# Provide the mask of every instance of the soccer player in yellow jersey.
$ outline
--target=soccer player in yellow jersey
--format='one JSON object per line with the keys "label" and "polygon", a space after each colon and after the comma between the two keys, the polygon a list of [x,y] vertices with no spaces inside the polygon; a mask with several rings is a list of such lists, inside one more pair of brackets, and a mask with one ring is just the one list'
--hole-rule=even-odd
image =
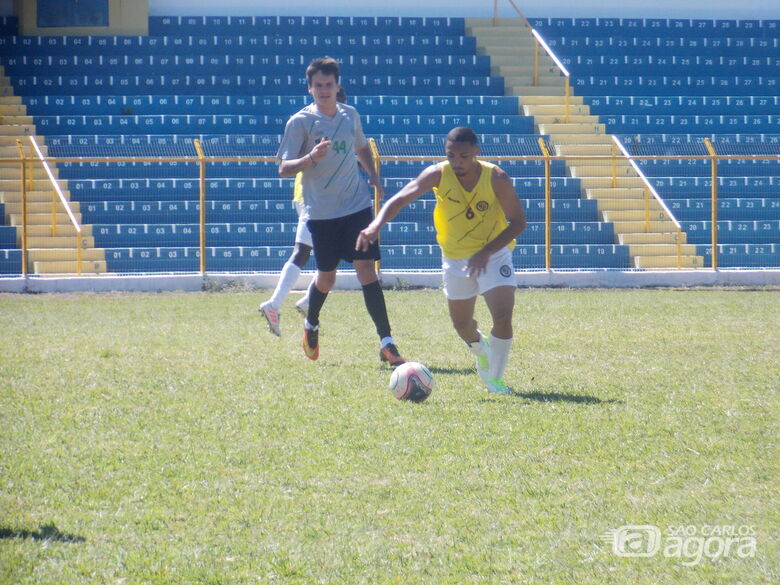
{"label": "soccer player in yellow jersey", "polygon": [[[503,379],[513,339],[512,319],[516,286],[516,278],[512,262],[512,252],[516,238],[527,226],[524,211],[509,176],[497,166],[477,159],[480,149],[477,136],[471,128],[457,127],[450,131],[445,140],[446,161],[429,166],[385,203],[375,219],[358,235],[356,249],[364,249],[377,239],[382,226],[396,216],[403,207],[432,189],[436,197],[433,219],[442,253],[444,292],[448,300],[449,312],[455,330],[468,345],[476,359],[478,373],[491,394],[512,394]],[[488,340],[483,336],[474,317],[476,299],[481,294],[484,298],[494,322]]]}

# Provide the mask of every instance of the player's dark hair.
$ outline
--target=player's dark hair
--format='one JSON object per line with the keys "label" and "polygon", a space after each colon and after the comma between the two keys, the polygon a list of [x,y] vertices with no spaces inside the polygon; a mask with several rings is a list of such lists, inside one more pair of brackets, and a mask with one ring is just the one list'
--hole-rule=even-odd
{"label": "player's dark hair", "polygon": [[473,146],[478,144],[478,138],[475,132],[471,129],[467,127],[456,127],[451,130],[446,137],[446,141],[455,142],[466,142]]}
{"label": "player's dark hair", "polygon": [[333,58],[325,56],[327,57],[316,58],[311,61],[306,70],[306,75],[309,87],[311,85],[313,75],[319,72],[325,75],[334,75],[336,83],[339,83],[340,76],[339,63]]}

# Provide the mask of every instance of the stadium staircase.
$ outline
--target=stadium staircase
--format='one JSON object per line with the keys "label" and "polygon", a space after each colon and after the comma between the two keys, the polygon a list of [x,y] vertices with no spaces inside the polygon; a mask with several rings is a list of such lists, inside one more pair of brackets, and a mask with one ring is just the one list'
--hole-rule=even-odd
{"label": "stadium staircase", "polygon": [[[538,77],[534,79],[535,42],[529,23],[518,18],[498,19],[469,18],[467,22],[467,32],[476,37],[479,53],[490,57],[496,74],[504,77],[507,93],[518,96],[525,114],[534,118],[537,133],[548,136],[558,156],[609,156],[613,154],[614,142],[597,116],[593,115],[581,96],[570,96],[567,108],[565,81],[553,59],[540,49],[538,55]],[[678,230],[668,212],[650,195],[642,179],[626,159],[620,157],[614,166],[595,160],[567,161],[568,174],[581,180],[584,196],[597,201],[602,220],[613,224],[618,243],[629,246],[632,267],[646,269],[697,268],[704,266],[703,257],[697,254],[695,246],[686,244],[685,235]]]}
{"label": "stadium staircase", "polygon": [[[40,275],[63,274],[98,274],[106,272],[104,251],[94,247],[94,238],[89,234],[92,226],[82,226],[81,245],[81,267],[77,267],[76,230],[58,199],[52,201],[56,195],[49,178],[41,164],[36,163],[28,165],[27,176],[28,271]],[[36,158],[28,142],[28,136],[35,136],[34,118],[26,113],[26,107],[14,92],[9,80],[0,67],[0,158],[20,158],[19,140],[28,158]],[[18,162],[0,164],[0,201],[2,205],[6,226],[14,229],[6,231],[6,239],[13,238],[6,250],[21,248],[22,226],[22,196],[20,167]],[[9,267],[15,260],[17,270],[21,262],[21,255],[14,254],[12,258],[0,258],[0,266],[5,264]],[[69,202],[77,220],[81,221],[78,202]],[[67,188],[62,188],[63,194],[70,200]],[[56,178],[57,170],[55,166],[52,170]],[[42,151],[47,149],[43,144]]]}

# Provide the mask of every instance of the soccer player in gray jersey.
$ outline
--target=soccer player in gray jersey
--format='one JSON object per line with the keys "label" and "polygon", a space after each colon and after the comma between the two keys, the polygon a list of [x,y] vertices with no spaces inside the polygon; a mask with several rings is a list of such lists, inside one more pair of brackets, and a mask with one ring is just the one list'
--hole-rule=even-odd
{"label": "soccer player in gray jersey", "polygon": [[306,70],[308,89],[315,102],[300,110],[288,120],[278,154],[280,175],[288,178],[302,172],[303,209],[311,235],[317,266],[316,276],[309,289],[309,305],[304,327],[302,345],[307,358],[317,360],[319,353],[319,319],[321,309],[329,292],[335,284],[338,263],[342,260],[352,263],[362,288],[365,303],[380,339],[380,359],[396,366],[404,362],[393,341],[384,297],[373,263],[380,258],[379,246],[375,243],[366,250],[354,250],[357,235],[373,220],[371,189],[359,173],[358,162],[369,172],[369,183],[382,192],[382,187],[375,172],[369,145],[363,133],[359,115],[355,108],[337,101],[340,73],[337,61],[329,56],[312,60]]}

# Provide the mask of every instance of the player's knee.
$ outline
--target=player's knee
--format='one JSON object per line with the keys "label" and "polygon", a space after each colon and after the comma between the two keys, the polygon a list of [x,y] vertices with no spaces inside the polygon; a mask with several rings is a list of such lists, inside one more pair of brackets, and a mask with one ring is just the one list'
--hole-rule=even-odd
{"label": "player's knee", "polygon": [[309,259],[311,254],[311,248],[307,246],[297,245],[291,258],[292,263],[301,268],[305,266]]}

